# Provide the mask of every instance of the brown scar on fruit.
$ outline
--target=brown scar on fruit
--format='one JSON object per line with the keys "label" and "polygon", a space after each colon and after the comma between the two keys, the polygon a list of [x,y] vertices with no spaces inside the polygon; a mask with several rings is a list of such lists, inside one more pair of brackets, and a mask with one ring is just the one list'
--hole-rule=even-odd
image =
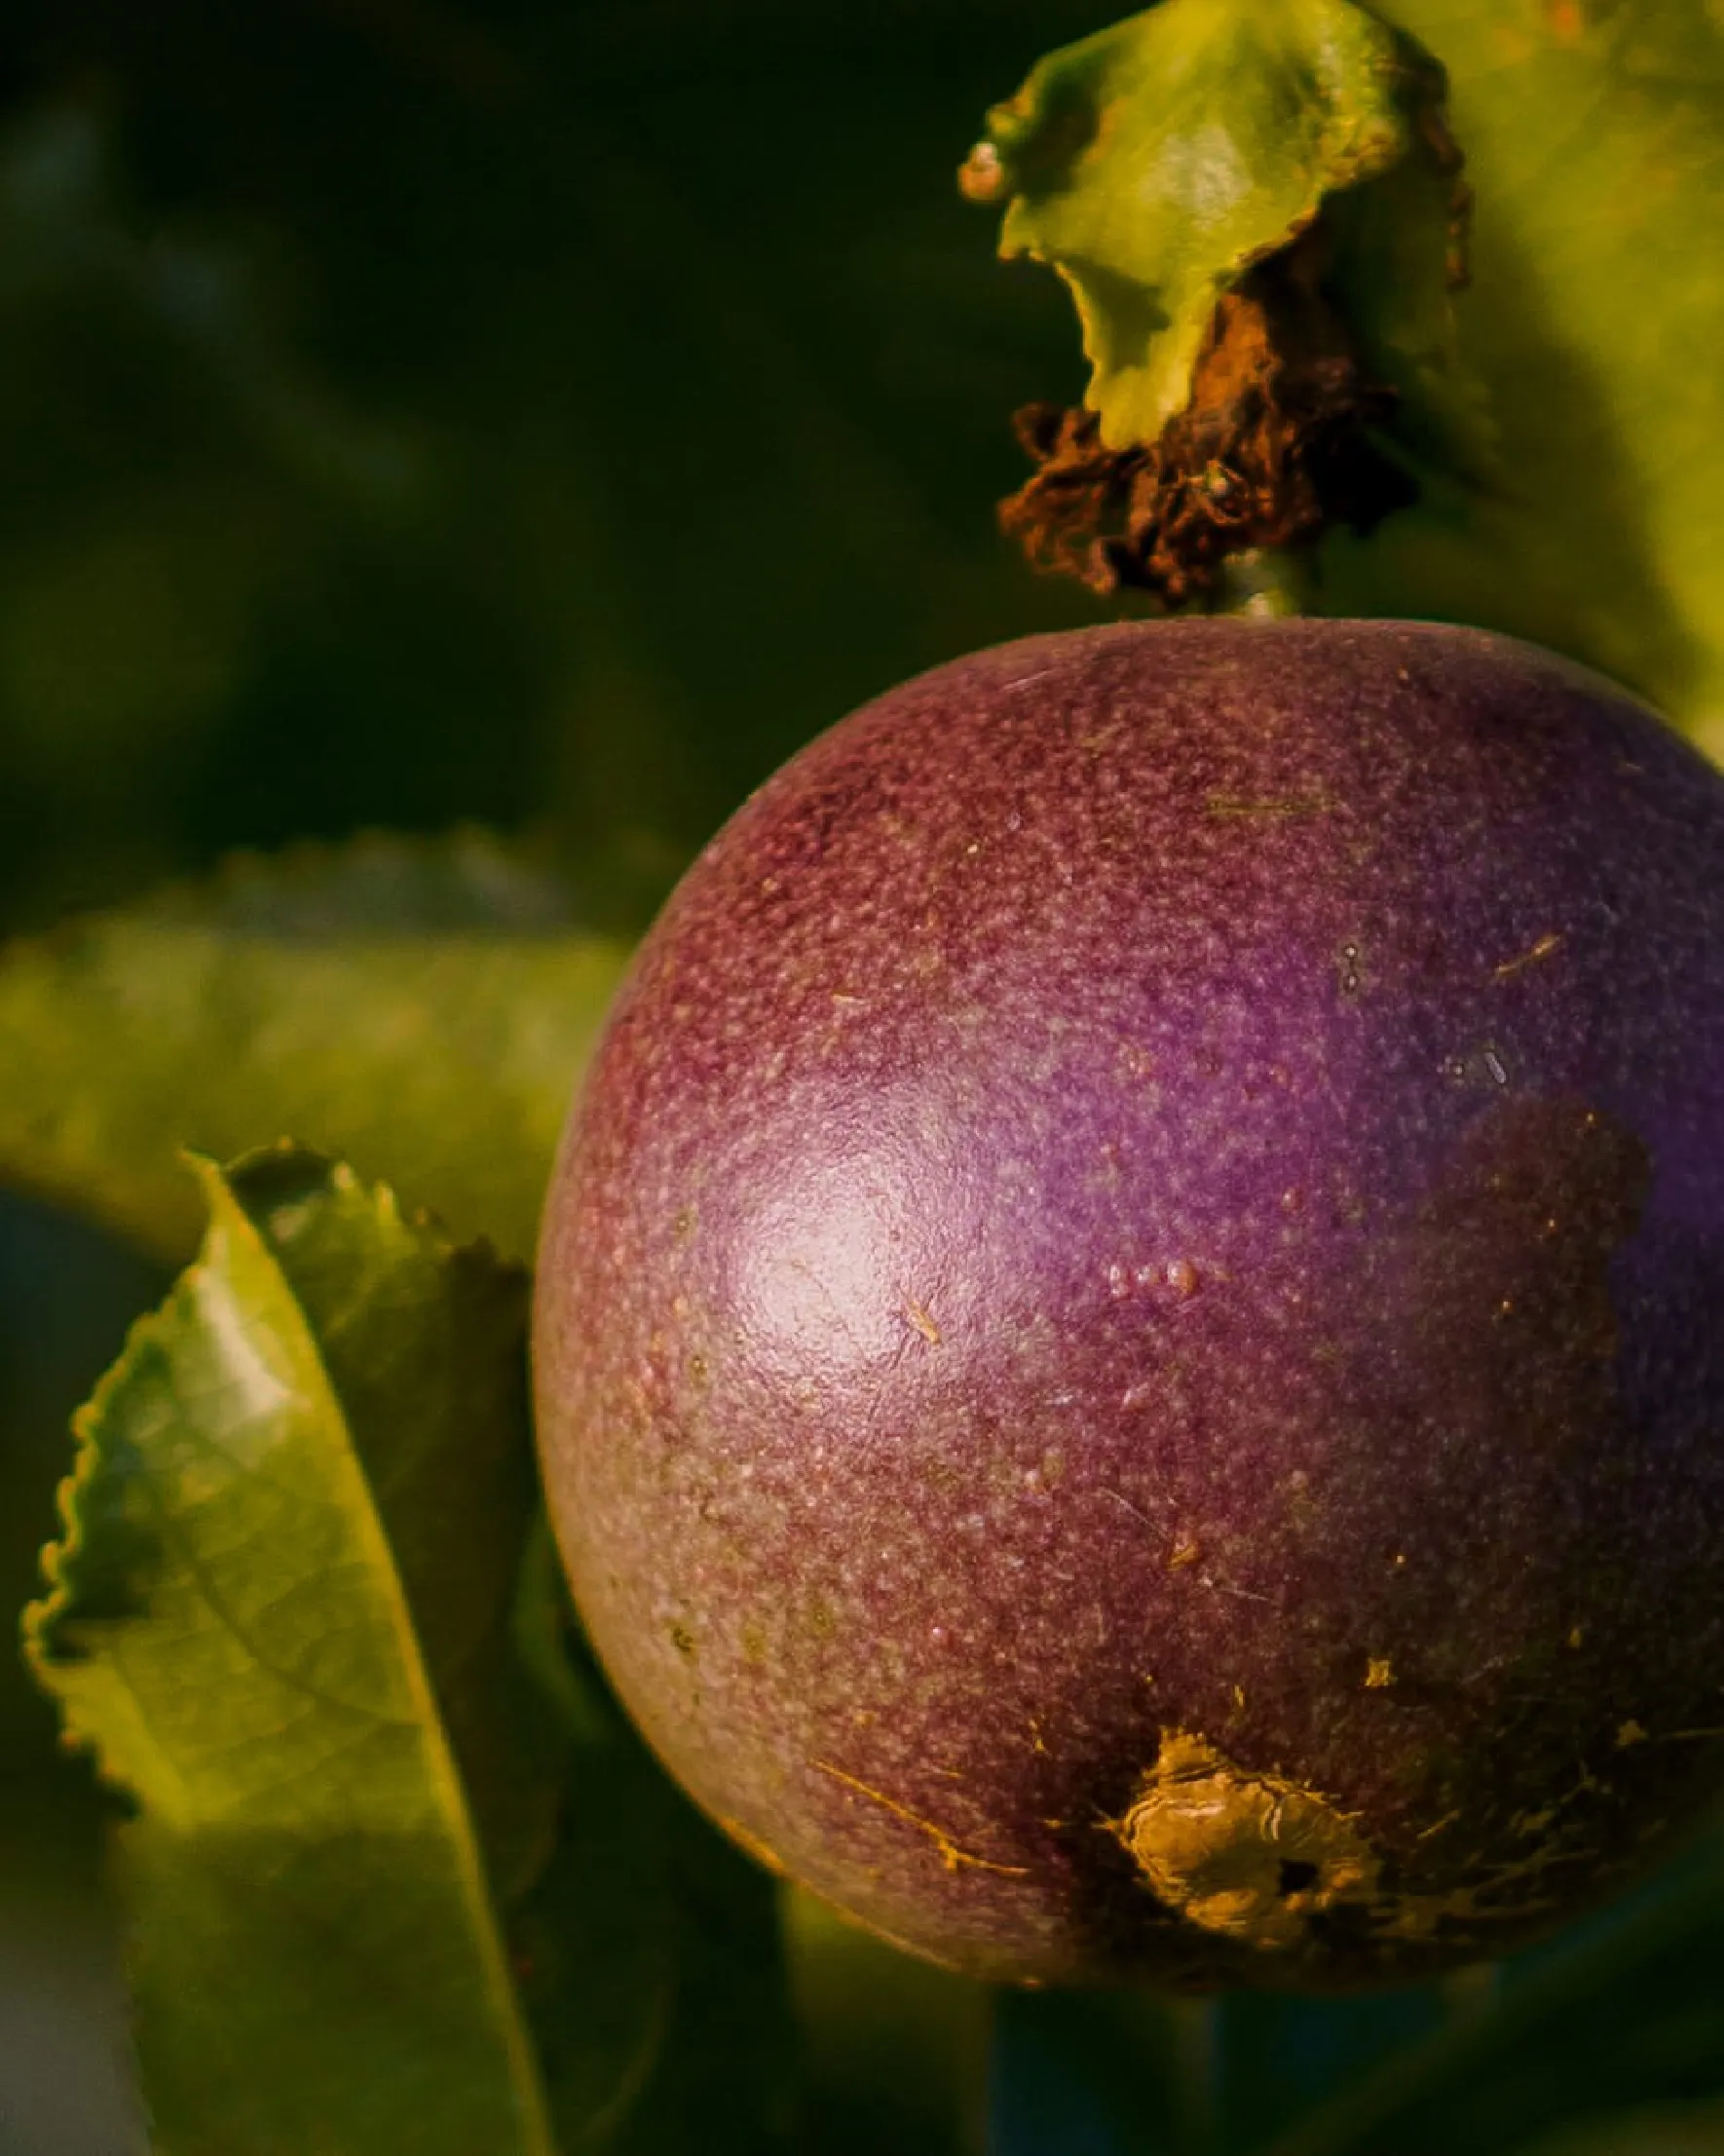
{"label": "brown scar on fruit", "polygon": [[911,1298],[906,1297],[903,1306],[904,1314],[911,1325],[929,1345],[938,1345],[942,1343],[942,1335],[936,1322],[926,1306]]}
{"label": "brown scar on fruit", "polygon": [[[1295,1949],[1303,1943],[1314,1916],[1343,1907],[1358,1909],[1379,1940],[1422,1940],[1463,1928],[1483,1932],[1554,1905],[1548,1896],[1511,1890],[1543,1880],[1559,1864],[1590,1861],[1588,1850],[1541,1847],[1513,1862],[1481,1863],[1476,1876],[1440,1894],[1385,1888],[1382,1860],[1349,1814],[1332,1797],[1282,1776],[1244,1769],[1194,1731],[1175,1730],[1165,1734],[1155,1766],[1143,1775],[1136,1799],[1121,1818],[1102,1822],[1135,1861],[1145,1884],[1162,1904],[1192,1924],[1242,1946],[1267,1951]],[[1427,1840],[1456,1822],[1451,1812],[1417,1838]]]}
{"label": "brown scar on fruit", "polygon": [[963,1850],[944,1829],[844,1771],[823,1760],[811,1759],[810,1765],[930,1837],[938,1851],[944,1868],[951,1872],[969,1868],[1010,1876],[1027,1876],[1029,1868],[1003,1865]]}
{"label": "brown scar on fruit", "polygon": [[1561,932],[1550,931],[1540,936],[1532,946],[1516,956],[1497,965],[1493,969],[1493,978],[1500,980],[1510,978],[1520,970],[1549,957],[1561,945],[1563,938]]}
{"label": "brown scar on fruit", "polygon": [[1120,1819],[1105,1823],[1135,1862],[1156,1899],[1204,1930],[1266,1950],[1295,1947],[1303,1940],[1312,1915],[1344,1903],[1370,1904],[1376,1897],[1381,1862],[1347,1814],[1329,1798],[1285,1777],[1243,1770],[1195,1732],[1165,1732],[1155,1765],[1142,1777],[1137,1797]]}
{"label": "brown scar on fruit", "polygon": [[1256,799],[1212,795],[1205,802],[1206,813],[1214,817],[1255,817],[1287,818],[1332,813],[1335,804],[1323,794]]}
{"label": "brown scar on fruit", "polygon": [[1545,1879],[1552,1870],[1564,1863],[1592,1863],[1594,1853],[1582,1847],[1564,1851],[1542,1846],[1518,1861],[1481,1865],[1478,1876],[1442,1893],[1409,1892],[1385,1898],[1371,1912],[1372,1929],[1383,1939],[1425,1940],[1443,1931],[1487,1935],[1492,1926],[1522,1923],[1529,1915],[1560,1906],[1555,1896],[1534,1893],[1506,1896],[1506,1890]]}
{"label": "brown scar on fruit", "polygon": [[[1518,1813],[1508,1822],[1511,1834],[1533,1844],[1524,1855],[1507,1861],[1478,1859],[1470,1877],[1442,1893],[1410,1891],[1390,1897],[1371,1915],[1372,1926],[1384,1939],[1428,1940],[1441,1930],[1469,1932],[1486,1940],[1491,1929],[1558,1906],[1558,1898],[1538,1889],[1561,1866],[1593,1864],[1598,1853],[1585,1842],[1583,1830],[1569,1808],[1604,1786],[1580,1762],[1573,1785],[1544,1807]],[[1453,1811],[1416,1838],[1422,1843],[1460,1820]]]}

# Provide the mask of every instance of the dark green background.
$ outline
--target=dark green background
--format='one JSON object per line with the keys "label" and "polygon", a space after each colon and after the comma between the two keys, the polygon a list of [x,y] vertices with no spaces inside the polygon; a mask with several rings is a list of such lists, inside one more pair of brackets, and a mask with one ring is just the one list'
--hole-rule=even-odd
{"label": "dark green background", "polygon": [[[993,263],[991,220],[962,205],[951,180],[988,103],[1011,88],[1042,44],[1106,21],[1106,6],[552,5],[335,1],[36,3],[7,10],[0,75],[0,932],[26,930],[248,847],[366,828],[556,822],[595,918],[638,922],[687,852],[791,748],[874,690],[981,641],[1090,615],[1087,599],[1033,585],[995,540],[990,504],[1020,473],[1005,419],[1018,401],[1081,380],[1062,297],[1050,279]],[[7,1659],[0,1677],[0,2149],[7,2156],[115,2156],[128,2147],[107,1915],[94,1894],[95,1806],[83,1766],[56,1758],[51,1718]],[[0,1197],[0,1602],[15,1610],[31,1593],[71,1412],[161,1284],[150,1268],[73,1224]]]}

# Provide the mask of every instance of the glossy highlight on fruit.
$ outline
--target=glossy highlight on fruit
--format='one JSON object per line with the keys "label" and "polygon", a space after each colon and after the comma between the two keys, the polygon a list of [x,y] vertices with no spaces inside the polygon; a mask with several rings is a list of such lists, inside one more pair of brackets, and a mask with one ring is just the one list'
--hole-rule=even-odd
{"label": "glossy highlight on fruit", "polygon": [[1404,1979],[1502,1952],[1627,1876],[1724,1787],[1724,779],[1647,710],[1595,676],[1510,639],[1426,624],[1232,621],[1129,624],[1027,640],[945,665],[865,707],[806,749],[747,803],[693,868],[639,954],[571,1122],[547,1204],[536,1315],[537,1391],[546,1487],[580,1609],[621,1697],[670,1770],[749,1848],[906,1948],[1000,1980],[1333,1986]]}

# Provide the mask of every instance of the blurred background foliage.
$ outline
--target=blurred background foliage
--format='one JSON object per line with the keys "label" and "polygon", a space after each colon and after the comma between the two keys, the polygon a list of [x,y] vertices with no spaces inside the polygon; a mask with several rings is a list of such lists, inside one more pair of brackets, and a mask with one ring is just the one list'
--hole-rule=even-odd
{"label": "blurred background foliage", "polygon": [[[1114,19],[1108,0],[10,0],[0,58],[0,936],[288,839],[480,822],[549,837],[596,927],[638,927],[694,846],[784,754],[872,692],[982,642],[1096,618],[1088,593],[1031,580],[996,538],[991,505],[1024,476],[1007,416],[1031,397],[1077,398],[1083,371],[1064,294],[1044,272],[993,261],[990,222],[960,202],[952,178],[988,104],[1012,91],[1037,54]],[[1646,551],[1625,406],[1692,407],[1640,380],[1602,394],[1572,324],[1552,323],[1500,228],[1483,270],[1523,296],[1494,357],[1499,400],[1571,490],[1518,603],[1501,568],[1526,537],[1501,518],[1481,582],[1453,504],[1374,563],[1336,558],[1337,587],[1378,610],[1427,580],[1430,608],[1529,627],[1675,695],[1704,728],[1719,678],[1689,595],[1723,549],[1724,516]],[[9,1657],[0,1658],[0,2152],[14,2156],[119,2156],[132,2145],[93,1793]],[[64,1421],[164,1279],[145,1260],[43,1208],[0,1197],[0,1605],[25,1601],[66,1456]],[[1526,58],[1600,37],[1678,197],[1698,154],[1719,172],[1720,25],[1702,1],[1424,0],[1395,12],[1445,53],[1445,31],[1471,41],[1455,117],[1509,109]],[[1103,2012],[1029,2019],[993,2068],[1011,2153],[1132,2146],[1103,2058],[1127,2040]],[[1699,2030],[1595,2092],[1616,2122],[1548,2145],[1581,2155],[1723,2148],[1724,2037]],[[1314,2097],[1439,2014],[1427,1997],[1349,2014],[1235,2018],[1261,2087],[1310,2079]],[[1551,77],[1562,130],[1529,161],[1578,253],[1610,206],[1591,76]],[[1673,213],[1650,253],[1685,295],[1669,365],[1715,383],[1719,261]],[[1593,315],[1655,341],[1664,317],[1604,281]],[[1355,2141],[1409,2150],[1404,2098]],[[1666,435],[1668,487],[1701,488],[1706,472]],[[1464,2112],[1438,2110],[1431,2147],[1471,2147]]]}
{"label": "blurred background foliage", "polygon": [[[637,926],[685,857],[744,791],[810,733],[912,669],[1021,628],[1086,619],[1089,602],[1020,576],[994,539],[989,504],[1019,476],[1005,415],[1049,386],[1075,395],[1080,364],[1053,281],[993,264],[989,231],[951,185],[970,130],[1043,41],[1106,21],[1106,6],[948,8],[524,0],[267,0],[239,11],[203,0],[14,0],[0,46],[0,933],[25,931],[250,848],[361,829],[551,826],[598,925]],[[94,1795],[10,1654],[0,1658],[0,2147],[9,2156],[117,2156],[133,2145]],[[23,1604],[68,1456],[65,1421],[166,1276],[57,1214],[0,1196],[0,1605]]]}
{"label": "blurred background foliage", "polygon": [[8,474],[0,538],[0,700],[6,745],[0,892],[14,921],[109,895],[231,846],[353,828],[560,816],[576,845],[650,881],[807,733],[908,670],[1019,626],[1083,618],[1083,601],[1031,586],[1004,563],[987,506],[1019,475],[1005,416],[1035,392],[1081,378],[1058,287],[1029,268],[1003,274],[951,177],[982,109],[1043,39],[1105,21],[1106,6],[960,8],[498,4],[465,13],[415,1],[45,5],[16,45],[0,154],[0,426]]}

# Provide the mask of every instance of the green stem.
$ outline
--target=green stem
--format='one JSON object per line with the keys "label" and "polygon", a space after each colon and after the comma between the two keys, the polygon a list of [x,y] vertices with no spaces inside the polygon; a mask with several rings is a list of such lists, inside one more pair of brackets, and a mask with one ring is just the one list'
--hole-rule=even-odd
{"label": "green stem", "polygon": [[1217,611],[1231,616],[1269,620],[1293,618],[1319,612],[1316,602],[1317,577],[1315,557],[1309,549],[1250,548],[1228,557],[1223,565],[1221,595]]}

